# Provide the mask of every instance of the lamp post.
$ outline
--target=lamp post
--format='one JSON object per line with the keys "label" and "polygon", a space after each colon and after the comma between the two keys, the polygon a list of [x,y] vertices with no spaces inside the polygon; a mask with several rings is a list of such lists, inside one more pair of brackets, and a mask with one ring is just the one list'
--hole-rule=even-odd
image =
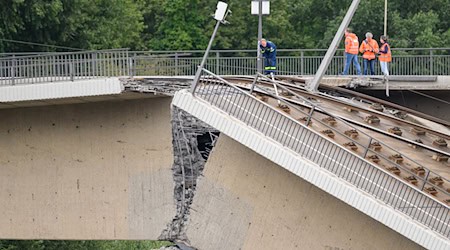
{"label": "lamp post", "polygon": [[385,5],[384,20],[384,36],[387,36],[387,0],[385,0]]}
{"label": "lamp post", "polygon": [[194,78],[193,82],[191,86],[191,91],[193,94],[198,83],[203,69],[210,51],[212,44],[217,33],[219,27],[221,22],[222,23],[224,24],[229,23],[225,20],[227,16],[227,15],[231,13],[231,10],[227,10],[228,4],[225,3],[221,1],[219,1],[217,5],[217,8],[213,18],[217,20],[217,22],[215,28],[211,37],[208,45],[200,65],[199,65]]}
{"label": "lamp post", "polygon": [[261,52],[259,47],[261,39],[262,39],[262,16],[265,15],[269,15],[270,13],[270,2],[267,0],[253,0],[251,3],[251,14],[254,15],[258,15],[259,20],[258,23],[258,33],[257,54],[257,71],[262,74],[262,67]]}

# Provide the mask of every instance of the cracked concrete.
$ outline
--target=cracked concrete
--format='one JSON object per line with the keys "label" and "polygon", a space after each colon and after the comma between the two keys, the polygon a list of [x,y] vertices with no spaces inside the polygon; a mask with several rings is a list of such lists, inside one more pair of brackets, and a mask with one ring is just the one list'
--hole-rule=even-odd
{"label": "cracked concrete", "polygon": [[[187,225],[190,213],[190,207],[193,201],[197,185],[197,179],[202,173],[209,153],[217,138],[218,131],[197,119],[188,113],[174,106],[173,105],[172,110],[173,153],[174,151],[173,176],[175,184],[174,193],[174,197],[176,204],[176,214],[158,239],[174,241],[175,242],[180,241],[189,246],[189,240],[186,235]],[[199,145],[198,137],[206,134],[211,138],[209,141],[210,145]]]}

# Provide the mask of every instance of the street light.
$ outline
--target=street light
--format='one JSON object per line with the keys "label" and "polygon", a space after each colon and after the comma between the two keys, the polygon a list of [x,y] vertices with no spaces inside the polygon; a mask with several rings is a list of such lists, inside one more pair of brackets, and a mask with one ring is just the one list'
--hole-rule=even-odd
{"label": "street light", "polygon": [[259,47],[261,39],[262,39],[262,15],[269,15],[270,13],[270,2],[267,0],[253,0],[251,3],[251,14],[253,15],[257,15],[259,16],[258,29],[258,33],[257,54],[257,71],[262,74],[262,69],[261,52]]}
{"label": "street light", "polygon": [[211,37],[208,45],[202,60],[201,64],[199,65],[191,87],[191,91],[193,94],[198,83],[203,69],[210,51],[213,42],[220,24],[221,23],[225,24],[229,23],[225,20],[228,14],[232,14],[230,10],[227,10],[228,4],[224,3],[226,2],[219,1],[217,5],[217,8],[214,15],[213,16],[216,21],[217,19],[217,22],[215,28]]}
{"label": "street light", "polygon": [[384,36],[387,36],[387,0],[385,0],[385,5],[384,20]]}

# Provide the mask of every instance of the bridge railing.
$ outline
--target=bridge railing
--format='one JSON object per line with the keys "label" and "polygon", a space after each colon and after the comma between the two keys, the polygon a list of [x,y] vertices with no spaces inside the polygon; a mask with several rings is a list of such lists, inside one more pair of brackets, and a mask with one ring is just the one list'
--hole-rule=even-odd
{"label": "bridge railing", "polygon": [[[146,75],[150,76],[159,75],[179,76],[180,75],[195,75],[196,70],[201,61],[203,51],[136,51],[129,52],[133,62],[133,69],[134,75]],[[390,75],[450,75],[450,48],[437,48],[427,49],[399,48],[393,50],[393,60],[390,66]],[[219,75],[253,75],[256,69],[256,50],[213,50],[207,59],[206,68],[214,72]],[[287,75],[313,75],[317,70],[326,51],[322,49],[279,49],[277,52],[277,62],[278,74]],[[344,61],[343,50],[338,50],[329,67],[326,75],[339,75],[343,70],[345,62]],[[382,73],[378,64],[375,66],[375,73],[381,75]],[[349,74],[356,74],[355,70],[351,66]],[[362,68],[362,57],[358,58]]]}
{"label": "bridge railing", "polygon": [[[18,54],[0,54],[0,85],[26,84],[44,82],[63,81],[101,77],[120,76],[174,76],[195,75],[196,70],[201,61],[203,51],[135,51],[131,52],[125,49],[89,51],[64,53]],[[393,49],[393,61],[390,66],[390,75],[450,75],[450,48],[433,48],[431,49]],[[206,68],[220,75],[253,75],[256,68],[256,50],[217,50],[211,52],[206,64]],[[326,51],[322,49],[279,49],[278,54],[278,74],[291,75],[311,75],[316,72]],[[343,70],[344,62],[343,51],[338,51],[327,71],[327,75],[337,75]],[[376,73],[381,74],[380,69],[376,65]],[[355,74],[352,66],[349,74]]]}
{"label": "bridge railing", "polygon": [[[203,70],[202,81],[192,89],[194,95],[227,113],[281,144],[338,176],[360,189],[364,190],[391,207],[406,214],[417,221],[448,238],[450,237],[450,208],[424,192],[389,173],[389,172],[370,163],[361,156],[356,155],[343,147],[308,128],[308,123],[312,121],[313,108],[309,111],[304,122],[296,120],[271,106],[245,91],[229,83],[225,80],[207,70]],[[280,98],[278,100],[283,104],[295,108],[292,104]],[[364,156],[369,152],[376,154],[375,150],[369,149],[364,151]],[[369,145],[374,141],[369,140],[365,143]],[[266,93],[274,98],[277,96]]]}
{"label": "bridge railing", "polygon": [[129,55],[127,50],[121,49],[116,50],[110,50],[90,51],[63,53],[49,53],[34,55],[0,57],[0,85],[31,84],[44,82],[65,81],[71,81],[81,79],[90,79],[99,77],[120,76],[130,75]]}

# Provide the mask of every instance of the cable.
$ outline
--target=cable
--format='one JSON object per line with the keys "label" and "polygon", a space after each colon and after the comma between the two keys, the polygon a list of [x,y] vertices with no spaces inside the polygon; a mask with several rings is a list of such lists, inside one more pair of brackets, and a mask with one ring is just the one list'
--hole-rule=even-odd
{"label": "cable", "polygon": [[436,97],[434,97],[430,95],[425,94],[418,91],[413,90],[409,89],[409,91],[416,94],[421,95],[428,98],[444,103],[448,105],[450,105],[450,102],[440,99]]}
{"label": "cable", "polygon": [[38,43],[30,42],[15,40],[0,38],[0,41],[2,41],[14,43],[18,43],[32,45],[40,46],[45,47],[50,47],[57,48],[68,49],[73,50],[82,51],[83,49],[76,48],[63,46],[51,45],[44,44]]}

